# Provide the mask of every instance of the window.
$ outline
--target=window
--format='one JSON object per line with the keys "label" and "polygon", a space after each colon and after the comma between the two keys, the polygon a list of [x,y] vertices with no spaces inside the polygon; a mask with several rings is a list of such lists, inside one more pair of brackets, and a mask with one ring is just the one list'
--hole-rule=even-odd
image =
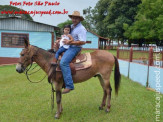
{"label": "window", "polygon": [[19,33],[1,33],[1,47],[20,47],[20,48],[24,47],[24,37],[28,39],[29,39],[29,34]]}
{"label": "window", "polygon": [[91,41],[86,41],[87,44],[91,44]]}

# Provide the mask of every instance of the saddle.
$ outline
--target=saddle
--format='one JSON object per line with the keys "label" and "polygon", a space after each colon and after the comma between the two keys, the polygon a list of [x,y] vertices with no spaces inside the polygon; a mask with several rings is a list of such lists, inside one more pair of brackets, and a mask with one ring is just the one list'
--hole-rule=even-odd
{"label": "saddle", "polygon": [[[76,73],[76,71],[86,69],[90,67],[91,67],[92,63],[91,57],[90,53],[86,53],[82,54],[81,53],[80,51],[77,56],[71,61],[70,66],[72,75],[75,75]],[[56,69],[56,71],[61,71],[59,64]],[[64,53],[59,57],[58,61],[59,63],[61,59]]]}

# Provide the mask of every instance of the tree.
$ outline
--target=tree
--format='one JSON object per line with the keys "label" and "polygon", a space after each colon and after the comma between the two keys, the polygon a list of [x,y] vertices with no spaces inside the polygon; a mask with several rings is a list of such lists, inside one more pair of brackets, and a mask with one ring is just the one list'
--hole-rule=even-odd
{"label": "tree", "polygon": [[134,21],[134,17],[136,16],[137,6],[139,3],[140,5],[141,0],[99,0],[94,9],[90,8],[84,9],[86,17],[86,21],[92,25],[93,24],[94,24],[96,32],[100,35],[104,37],[114,38],[119,38],[124,39],[124,35],[123,35],[125,31],[123,28],[123,24],[125,23],[129,25],[131,25]]}
{"label": "tree", "polygon": [[[163,14],[162,16],[163,11],[162,7],[163,1],[161,0],[142,0],[142,2],[139,6],[139,8],[136,16],[135,19],[136,20],[131,26],[127,24],[124,24],[124,28],[126,31],[123,35],[130,39],[145,40],[140,42],[145,42],[147,44],[152,43],[156,43],[158,45],[163,45],[163,41],[162,43],[163,37]],[[140,45],[142,45],[141,43]]]}
{"label": "tree", "polygon": [[124,40],[124,38],[125,38],[123,34],[124,34],[125,30],[123,28],[123,24],[126,24],[131,25],[134,21],[134,17],[136,16],[137,6],[142,1],[138,0],[113,0],[111,3],[109,8],[108,9],[108,15],[105,20],[107,23],[108,21],[108,26],[107,26],[109,33],[112,38],[116,38]]}
{"label": "tree", "polygon": [[[163,40],[163,15],[159,15],[159,17],[157,17],[155,22],[156,26],[156,32],[157,30],[158,38],[159,40]],[[163,41],[161,42],[163,43]],[[162,44],[162,45],[163,45],[163,44]]]}
{"label": "tree", "polygon": [[1,14],[1,12],[5,10],[6,11],[21,11],[19,10],[24,11],[26,10],[24,10],[13,6],[7,5],[0,5],[0,18],[2,18],[6,17],[4,18],[9,17],[21,16],[21,18],[33,21],[32,17],[28,14],[20,14],[22,15],[14,14]]}
{"label": "tree", "polygon": [[108,14],[108,10],[107,10],[110,4],[110,2],[113,0],[99,0],[96,5],[95,8],[91,8],[91,7],[88,8],[83,10],[84,12],[86,22],[90,24],[90,30],[94,31],[95,32],[104,37],[108,37],[108,32],[109,34],[107,27],[107,22],[104,22],[104,20]]}

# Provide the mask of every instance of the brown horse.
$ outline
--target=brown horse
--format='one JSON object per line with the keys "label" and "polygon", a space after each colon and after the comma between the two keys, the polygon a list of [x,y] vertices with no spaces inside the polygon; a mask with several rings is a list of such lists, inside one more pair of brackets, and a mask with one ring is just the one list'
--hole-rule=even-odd
{"label": "brown horse", "polygon": [[[92,61],[92,66],[89,68],[82,70],[76,71],[76,73],[77,74],[73,75],[73,79],[74,83],[78,83],[83,82],[95,76],[97,76],[99,78],[101,86],[102,86],[103,90],[103,97],[101,105],[99,108],[101,111],[107,102],[106,112],[109,112],[111,105],[111,92],[112,90],[110,82],[110,78],[113,66],[115,65],[114,73],[115,85],[115,90],[116,94],[118,93],[118,89],[120,85],[120,78],[121,76],[119,70],[119,64],[117,58],[115,57],[110,53],[106,51],[102,50],[98,50],[91,53],[90,53]],[[20,54],[20,58],[18,63],[16,67],[16,71],[20,73],[23,73],[27,67],[28,66],[34,61],[35,62],[48,74],[50,74],[51,79],[50,77],[50,82],[54,84],[56,93],[57,111],[55,117],[55,118],[59,118],[63,109],[62,110],[61,99],[61,93],[62,87],[64,82],[63,81],[62,73],[58,71],[54,70],[49,70],[51,69],[51,63],[53,59],[55,54],[42,49],[35,46],[30,45],[28,40],[25,40],[25,47]],[[52,77],[52,71],[55,71],[55,77]],[[106,99],[108,98],[108,100],[106,103]]]}

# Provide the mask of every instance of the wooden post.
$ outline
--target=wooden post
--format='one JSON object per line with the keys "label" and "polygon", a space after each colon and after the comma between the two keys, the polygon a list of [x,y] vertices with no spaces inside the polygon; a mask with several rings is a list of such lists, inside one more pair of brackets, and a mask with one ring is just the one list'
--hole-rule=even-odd
{"label": "wooden post", "polygon": [[102,39],[101,41],[101,51],[102,49]]}
{"label": "wooden post", "polygon": [[109,49],[109,42],[107,40],[106,45],[107,43],[106,48],[108,51]]}
{"label": "wooden post", "polygon": [[106,42],[107,46],[106,44],[106,50],[109,50],[110,49],[109,45],[109,41]]}
{"label": "wooden post", "polygon": [[100,49],[102,49],[102,39],[100,42]]}
{"label": "wooden post", "polygon": [[129,62],[132,62],[133,56],[133,47],[130,48],[130,49]]}
{"label": "wooden post", "polygon": [[149,54],[149,60],[148,65],[151,66],[153,65],[153,49],[154,48],[150,47]]}
{"label": "wooden post", "polygon": [[111,44],[111,38],[109,41],[109,47]]}
{"label": "wooden post", "polygon": [[133,47],[130,48],[129,57],[128,70],[128,78],[130,78],[130,62],[132,62],[133,56]]}
{"label": "wooden post", "polygon": [[51,42],[51,49],[55,48],[54,47],[54,32],[51,32],[52,37]]}
{"label": "wooden post", "polygon": [[149,87],[149,67],[153,65],[153,49],[154,48],[150,47],[148,61],[148,65],[147,78],[146,87]]}
{"label": "wooden post", "polygon": [[117,59],[119,59],[119,47],[117,47]]}
{"label": "wooden post", "polygon": [[103,51],[105,48],[105,41],[103,39]]}
{"label": "wooden post", "polygon": [[163,49],[162,51],[162,62],[163,60]]}

